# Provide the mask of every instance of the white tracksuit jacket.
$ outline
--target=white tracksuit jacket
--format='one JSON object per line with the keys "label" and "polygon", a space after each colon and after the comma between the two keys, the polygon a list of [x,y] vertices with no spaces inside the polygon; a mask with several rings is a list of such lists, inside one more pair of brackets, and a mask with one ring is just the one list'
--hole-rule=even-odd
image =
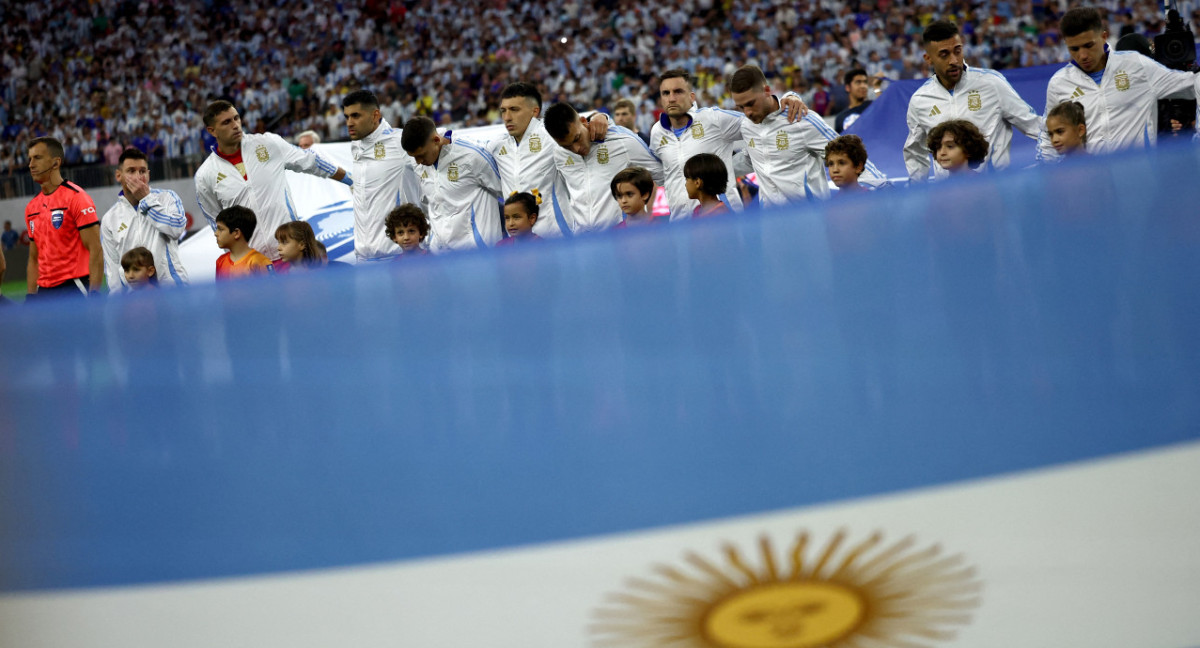
{"label": "white tracksuit jacket", "polygon": [[[486,150],[470,142],[451,140],[440,151],[438,162],[433,166],[416,165],[416,171],[421,180],[424,206],[431,225],[429,249],[435,253],[492,246],[503,237],[500,203],[501,197],[500,175],[494,159]],[[447,131],[444,136],[451,139],[453,132]]]}
{"label": "white tracksuit jacket", "polygon": [[[1104,153],[1126,148],[1152,146],[1157,140],[1158,100],[1169,98],[1200,98],[1200,78],[1190,72],[1174,71],[1139,53],[1130,51],[1110,51],[1100,84],[1094,81],[1072,61],[1052,75],[1047,88],[1046,113],[1063,101],[1079,101],[1084,107],[1087,136],[1087,151],[1094,153]],[[1057,157],[1056,152],[1050,149],[1046,157]]]}
{"label": "white tracksuit jacket", "polygon": [[154,257],[157,280],[160,286],[187,285],[188,277],[179,257],[179,239],[186,232],[187,226],[185,210],[179,196],[172,190],[152,189],[150,193],[140,201],[136,209],[121,192],[117,201],[103,216],[100,227],[106,278],[111,294],[118,294],[129,289],[120,261],[125,253],[137,247],[146,247]]}
{"label": "white tracksuit jacket", "polygon": [[684,132],[677,138],[670,124],[669,117],[664,113],[652,127],[650,134],[651,148],[662,163],[668,202],[670,206],[672,221],[690,218],[699,201],[688,198],[683,171],[685,163],[693,156],[700,153],[710,153],[718,156],[726,166],[729,176],[727,191],[720,199],[736,212],[743,209],[740,195],[736,188],[736,179],[733,160],[735,148],[741,148],[743,143],[741,128],[742,122],[747,120],[744,114],[713,107],[698,109],[694,106],[689,112],[689,123]]}
{"label": "white tracksuit jacket", "polygon": [[351,188],[354,207],[354,243],[356,259],[360,261],[392,258],[401,253],[400,247],[386,237],[386,217],[393,208],[404,203],[422,204],[422,189],[414,161],[401,147],[401,129],[394,129],[384,119],[375,131],[359,140],[351,142],[354,184]]}
{"label": "white tracksuit jacket", "polygon": [[198,202],[211,227],[215,230],[215,218],[222,209],[235,205],[241,205],[254,210],[257,218],[256,230],[250,240],[250,246],[274,260],[278,258],[277,245],[274,233],[279,225],[299,218],[291,197],[286,177],[285,169],[327,178],[335,174],[339,167],[312,151],[301,149],[287,142],[277,135],[269,134],[243,134],[241,149],[246,178],[230,163],[219,156],[213,151],[196,172],[195,181]]}
{"label": "white tracksuit jacket", "polygon": [[[760,201],[765,205],[779,205],[794,201],[812,198],[827,199],[830,193],[824,162],[825,149],[828,142],[838,135],[819,116],[811,112],[794,123],[789,123],[786,112],[781,108],[756,125],[749,118],[742,120],[741,130],[749,160],[758,178]],[[869,160],[859,182],[865,185],[876,186],[886,183],[886,178]]]}
{"label": "white tracksuit jacket", "polygon": [[611,180],[620,171],[637,165],[649,170],[656,184],[662,185],[663,179],[662,164],[638,135],[623,127],[611,125],[607,130],[605,142],[591,142],[589,154],[585,158],[560,146],[555,147],[557,178],[550,208],[556,221],[561,215],[575,233],[595,232],[611,228],[623,221],[623,215],[611,193]]}
{"label": "white tracksuit jacket", "polygon": [[546,131],[542,120],[535,117],[530,121],[520,143],[507,132],[491,141],[487,148],[497,164],[501,179],[502,195],[506,198],[516,192],[529,192],[539,198],[539,217],[533,228],[533,233],[542,238],[560,238],[571,235],[571,230],[561,212],[556,219],[550,200],[556,175],[554,151],[558,146]]}
{"label": "white tracksuit jacket", "polygon": [[[1041,160],[1049,146],[1042,118],[1018,94],[999,72],[966,67],[953,92],[946,89],[935,76],[926,81],[910,98],[907,116],[909,134],[903,149],[905,164],[911,180],[920,181],[927,179],[931,165],[930,152],[926,143],[929,132],[939,123],[952,119],[963,119],[971,122],[977,126],[989,143],[988,164],[994,168],[1008,167],[1013,127],[1039,142],[1037,158]],[[945,174],[938,166],[939,175]]]}

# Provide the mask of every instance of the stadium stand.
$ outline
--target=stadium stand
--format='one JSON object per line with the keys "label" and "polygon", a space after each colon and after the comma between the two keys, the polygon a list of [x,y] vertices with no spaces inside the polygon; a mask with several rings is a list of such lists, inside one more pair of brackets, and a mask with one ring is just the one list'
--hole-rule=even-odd
{"label": "stadium stand", "polygon": [[[723,104],[724,77],[742,62],[753,61],[823,114],[833,114],[846,103],[840,76],[855,64],[894,80],[928,76],[921,56],[920,31],[936,15],[958,19],[968,42],[968,64],[999,69],[1064,61],[1055,13],[1041,0],[966,2],[867,0],[793,4],[749,1],[677,0],[646,6],[626,0],[521,3],[375,0],[320,6],[292,3],[210,1],[170,3],[105,0],[84,4],[57,1],[3,5],[0,16],[0,198],[28,195],[35,189],[24,173],[26,142],[39,135],[53,135],[67,146],[67,178],[84,186],[112,184],[110,167],[123,146],[134,145],[151,156],[154,178],[190,177],[206,149],[197,114],[211,97],[228,96],[241,108],[247,131],[292,135],[311,128],[331,141],[345,138],[337,99],[352,89],[369,86],[380,96],[385,117],[395,125],[416,114],[427,114],[443,126],[472,126],[498,122],[498,94],[503,85],[518,79],[538,79],[548,103],[563,99],[581,107],[603,108],[622,96],[636,99],[646,131],[655,116],[653,73],[673,66],[695,72],[701,105]],[[1104,1],[1115,37],[1127,33],[1157,34],[1163,30],[1161,11],[1153,1]],[[1183,2],[1180,8],[1198,25],[1196,2]]]}

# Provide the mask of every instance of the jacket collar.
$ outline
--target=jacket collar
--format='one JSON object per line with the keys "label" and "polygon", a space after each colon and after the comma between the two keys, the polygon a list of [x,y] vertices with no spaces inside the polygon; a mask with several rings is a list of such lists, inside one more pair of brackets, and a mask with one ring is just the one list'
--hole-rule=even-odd
{"label": "jacket collar", "polygon": [[373,147],[376,142],[387,132],[392,128],[386,119],[381,119],[380,123],[372,133],[356,141],[351,141],[352,151],[356,152],[367,147]]}
{"label": "jacket collar", "polygon": [[[664,111],[660,117],[660,125],[665,129],[672,132],[675,130],[671,125],[670,119],[667,113]],[[689,110],[687,114],[688,116],[688,122],[685,128],[690,127],[694,122],[694,115],[697,110],[697,106],[694,102],[693,105]]]}

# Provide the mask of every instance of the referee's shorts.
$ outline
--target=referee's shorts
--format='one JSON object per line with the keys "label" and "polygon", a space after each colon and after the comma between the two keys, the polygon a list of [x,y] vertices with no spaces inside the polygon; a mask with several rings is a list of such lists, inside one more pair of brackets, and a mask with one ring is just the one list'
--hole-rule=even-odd
{"label": "referee's shorts", "polygon": [[39,286],[36,294],[27,295],[26,300],[34,299],[38,300],[62,297],[86,297],[90,286],[89,277],[86,275],[81,277],[70,279],[54,286],[48,287]]}

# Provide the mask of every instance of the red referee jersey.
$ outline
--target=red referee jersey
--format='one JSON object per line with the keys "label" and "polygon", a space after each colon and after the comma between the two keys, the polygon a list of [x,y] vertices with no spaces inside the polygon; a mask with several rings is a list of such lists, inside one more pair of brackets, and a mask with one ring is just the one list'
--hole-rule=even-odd
{"label": "red referee jersey", "polygon": [[72,279],[89,276],[89,254],[80,237],[79,231],[99,224],[93,200],[81,187],[65,180],[55,191],[48,195],[39,192],[27,205],[25,213],[26,225],[29,237],[37,245],[38,287],[52,287]]}

